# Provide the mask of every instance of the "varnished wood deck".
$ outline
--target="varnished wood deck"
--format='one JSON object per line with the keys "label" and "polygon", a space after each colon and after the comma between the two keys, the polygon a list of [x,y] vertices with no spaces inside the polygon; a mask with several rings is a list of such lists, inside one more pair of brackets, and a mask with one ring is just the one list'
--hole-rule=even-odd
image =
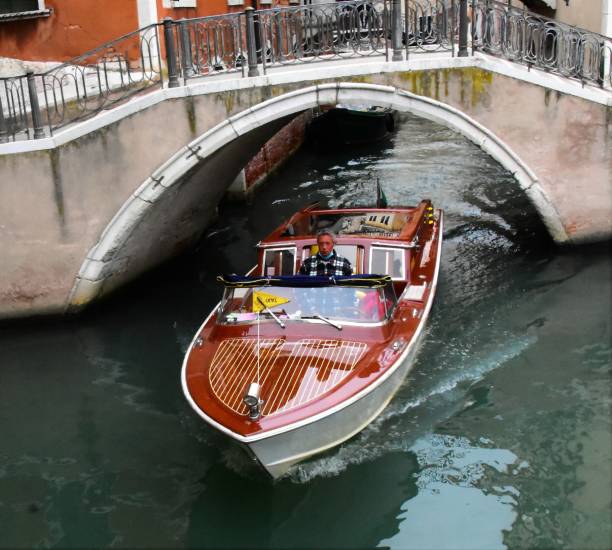
{"label": "varnished wood deck", "polygon": [[[331,390],[347,377],[367,350],[367,345],[359,342],[330,339],[305,339],[289,342],[282,338],[260,339],[259,354],[259,382],[261,386],[262,412],[263,416],[270,416],[302,406]],[[218,400],[237,414],[247,415],[247,408],[243,403],[243,397],[250,383],[257,381],[257,338],[229,338],[221,342],[213,358],[209,372],[210,387]]]}

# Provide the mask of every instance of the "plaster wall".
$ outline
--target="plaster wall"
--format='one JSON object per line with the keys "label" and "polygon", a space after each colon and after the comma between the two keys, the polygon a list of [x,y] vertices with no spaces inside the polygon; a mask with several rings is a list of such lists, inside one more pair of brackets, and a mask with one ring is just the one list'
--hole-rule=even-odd
{"label": "plaster wall", "polygon": [[[228,13],[242,12],[247,7],[252,7],[252,0],[196,0],[196,8],[183,8],[167,7],[171,4],[169,0],[157,0],[157,7],[160,20],[167,16],[176,19],[200,17]],[[265,9],[273,6],[289,5],[289,0],[272,0],[266,1],[256,0],[257,9]]]}
{"label": "plaster wall", "polygon": [[[21,155],[0,156],[0,171],[4,185],[0,186],[0,256],[3,262],[0,277],[0,300],[4,314],[19,315],[29,310],[45,312],[62,310],[60,304],[66,300],[67,290],[79,269],[80,259],[97,239],[105,226],[134,190],[134,181],[142,181],[159,162],[159,151],[170,154],[191,136],[184,103],[168,102],[144,112],[137,118],[131,117],[81,140],[74,141],[58,149]],[[160,115],[170,117],[175,121],[173,132],[164,132],[162,126],[158,124]],[[150,132],[143,132],[137,127],[144,122]]]}
{"label": "plaster wall", "polygon": [[605,11],[605,3],[609,0],[566,0],[547,0],[526,0],[522,2],[519,0],[511,0],[512,5],[520,9],[525,8],[534,12],[556,20],[563,23],[598,33],[602,33],[602,18]]}
{"label": "plaster wall", "polygon": [[[169,3],[162,0],[107,0],[100,2],[77,0],[45,0],[45,7],[53,10],[52,14],[47,17],[13,21],[0,23],[0,57],[5,57],[29,61],[65,61],[98,47],[107,42],[168,17],[175,19],[201,17],[226,13],[243,12],[246,6],[251,6],[251,0],[246,0],[239,4],[229,5],[228,0],[198,0],[196,8],[182,8],[164,7]],[[274,5],[288,5],[288,0],[274,0]],[[257,5],[261,8],[271,7],[268,5]]]}
{"label": "plaster wall", "polygon": [[569,5],[563,0],[558,0],[555,15],[555,19],[561,22],[597,33],[601,33],[602,29],[602,21],[603,5],[606,0],[570,0]]}
{"label": "plaster wall", "polygon": [[[65,309],[71,289],[85,257],[114,216],[161,162],[204,131],[228,117],[229,107],[242,110],[263,99],[261,92],[245,95],[242,102],[238,97],[210,97],[196,102],[190,99],[166,101],[58,148],[19,155],[0,155],[0,259],[0,318],[29,316],[33,314],[60,313]],[[198,235],[213,218],[218,200],[229,184],[220,175],[223,167],[215,164],[215,173],[223,189],[204,196],[200,205],[190,193],[163,197],[168,207],[160,210],[146,219],[158,229],[144,234],[136,246],[144,253],[130,257],[118,255],[114,277],[105,282],[107,290],[124,282],[176,253]],[[278,127],[273,124],[253,146],[241,146],[248,158],[243,159],[234,150],[233,157],[223,159],[237,173]],[[176,188],[189,188],[190,178],[199,176],[197,172],[185,178],[186,183]],[[172,131],[161,121],[172,121]]]}
{"label": "plaster wall", "polygon": [[65,61],[97,47],[106,42],[138,29],[138,17],[135,0],[106,0],[100,3],[99,9],[92,9],[92,2],[80,0],[45,0],[45,7],[53,9],[53,13],[48,17],[0,23],[0,56],[33,61]]}

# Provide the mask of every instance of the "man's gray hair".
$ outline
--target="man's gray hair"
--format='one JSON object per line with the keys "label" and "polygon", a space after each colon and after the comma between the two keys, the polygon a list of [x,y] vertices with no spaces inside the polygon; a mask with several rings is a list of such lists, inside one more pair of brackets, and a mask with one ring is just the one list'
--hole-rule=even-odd
{"label": "man's gray hair", "polygon": [[335,244],[337,239],[336,240],[336,236],[334,232],[328,229],[322,229],[317,232],[316,236],[317,240],[318,240],[320,236],[327,235],[331,237],[333,243]]}

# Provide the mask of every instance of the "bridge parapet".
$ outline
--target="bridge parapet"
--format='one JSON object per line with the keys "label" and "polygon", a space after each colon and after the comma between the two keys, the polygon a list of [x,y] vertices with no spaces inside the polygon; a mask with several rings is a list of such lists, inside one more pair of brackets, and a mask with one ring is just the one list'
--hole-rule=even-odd
{"label": "bridge parapet", "polygon": [[229,73],[252,77],[278,67],[359,58],[383,58],[387,61],[403,61],[422,53],[447,52],[451,55],[465,55],[481,52],[579,81],[583,84],[612,89],[612,38],[567,25],[495,0],[350,0],[342,2],[286,7],[164,22],[162,36],[160,23],[130,33],[44,73],[0,79],[0,142],[44,137],[67,125],[92,116],[144,90],[166,85],[173,88],[194,79]]}

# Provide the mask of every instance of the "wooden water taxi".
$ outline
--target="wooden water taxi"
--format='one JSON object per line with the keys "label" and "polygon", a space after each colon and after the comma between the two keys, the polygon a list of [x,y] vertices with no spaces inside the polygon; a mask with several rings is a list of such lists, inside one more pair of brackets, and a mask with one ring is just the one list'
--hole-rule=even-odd
{"label": "wooden water taxi", "polygon": [[[182,386],[188,402],[204,421],[245,446],[274,478],[284,475],[293,464],[345,441],[368,425],[385,407],[410,371],[434,297],[440,262],[443,216],[427,199],[415,207],[366,208],[323,210],[314,205],[299,211],[258,244],[259,261],[248,276],[219,277],[225,288],[222,300],[198,330],[186,354],[182,369]],[[354,276],[310,277],[297,275],[302,262],[317,250],[316,233],[325,227],[337,235],[335,250],[353,264]]]}

